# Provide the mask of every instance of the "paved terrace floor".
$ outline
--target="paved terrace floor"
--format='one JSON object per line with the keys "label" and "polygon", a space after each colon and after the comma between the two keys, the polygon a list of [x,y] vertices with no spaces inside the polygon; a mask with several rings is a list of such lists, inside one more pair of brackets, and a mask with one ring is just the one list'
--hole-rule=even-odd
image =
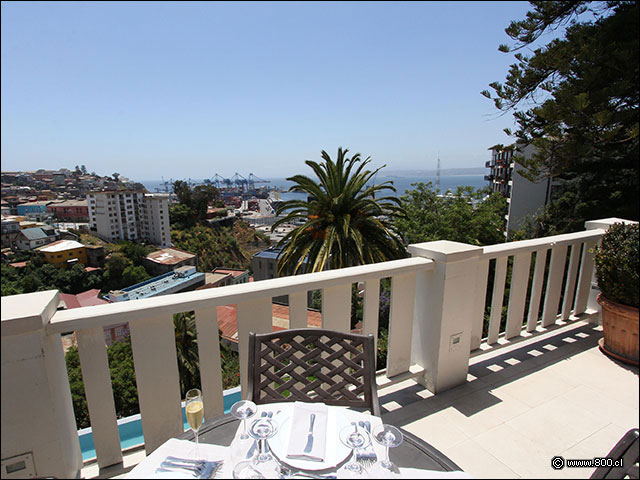
{"label": "paved terrace floor", "polygon": [[[471,363],[467,383],[436,396],[410,379],[379,391],[380,401],[385,422],[400,426],[422,438],[440,450],[475,478],[589,478],[594,469],[574,469],[552,470],[550,462],[552,457],[560,455],[565,458],[578,459],[605,456],[626,431],[638,426],[639,411],[638,368],[628,366],[604,356],[598,349],[597,341],[602,335],[602,328],[596,323],[577,321],[513,345],[474,357]],[[144,450],[125,457],[124,467],[136,464],[144,458]],[[82,478],[97,477],[97,466],[83,468]]]}
{"label": "paved terrace floor", "polygon": [[611,359],[600,352],[596,342],[602,337],[602,327],[595,323],[578,321],[520,343],[472,358],[467,383],[456,388],[435,396],[414,383],[407,382],[393,386],[394,392],[381,392],[380,401],[385,421],[402,427],[431,443],[475,478],[589,478],[594,469],[588,468],[552,470],[550,462],[557,455],[572,459],[586,459],[605,455],[630,428],[638,427],[639,412],[638,369]]}

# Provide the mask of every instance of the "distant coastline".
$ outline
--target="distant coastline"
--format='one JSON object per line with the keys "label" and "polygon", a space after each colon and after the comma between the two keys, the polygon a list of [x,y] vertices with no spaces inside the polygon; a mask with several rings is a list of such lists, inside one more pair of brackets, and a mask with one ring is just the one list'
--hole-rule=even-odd
{"label": "distant coastline", "polygon": [[[388,195],[399,196],[404,195],[406,191],[414,188],[412,184],[421,182],[425,183],[431,182],[433,188],[435,188],[436,178],[436,172],[428,170],[419,171],[409,170],[403,171],[398,170],[391,172],[385,172],[385,175],[377,175],[373,180],[377,185],[387,181],[392,181],[396,189],[396,193],[388,191]],[[440,191],[444,193],[448,190],[455,191],[458,186],[470,186],[478,189],[487,186],[488,182],[483,177],[487,173],[487,169],[447,169],[447,172],[455,171],[457,173],[445,173],[441,170],[440,181]],[[267,185],[274,188],[279,188],[283,191],[287,191],[292,183],[281,177],[279,178],[266,178],[270,183],[261,183],[262,186]],[[156,192],[158,188],[163,188],[161,180],[139,180],[151,193]],[[193,183],[201,183],[202,179],[190,179]],[[480,173],[464,173],[470,170],[480,171]],[[426,172],[418,174],[410,174],[414,172]],[[181,179],[187,181],[189,179]]]}
{"label": "distant coastline", "polygon": [[[433,169],[418,170],[416,169],[412,169],[408,170],[384,170],[384,177],[425,177],[434,176],[437,174],[437,170]],[[455,176],[462,175],[466,176],[475,175],[483,175],[487,174],[487,168],[479,167],[472,167],[468,168],[449,168],[440,170],[440,176]]]}

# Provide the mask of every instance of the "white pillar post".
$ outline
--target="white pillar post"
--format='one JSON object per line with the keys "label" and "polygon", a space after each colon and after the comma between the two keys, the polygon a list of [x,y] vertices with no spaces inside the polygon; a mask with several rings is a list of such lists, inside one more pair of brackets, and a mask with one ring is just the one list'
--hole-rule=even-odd
{"label": "white pillar post", "polygon": [[413,255],[435,260],[435,268],[430,271],[417,273],[415,296],[416,297],[413,328],[412,361],[425,369],[424,385],[433,393],[438,393],[464,383],[467,377],[470,353],[470,348],[476,285],[476,274],[483,248],[450,241],[437,241],[410,245],[407,250]]}
{"label": "white pillar post", "polygon": [[1,440],[2,478],[17,478],[36,477],[78,478],[83,464],[65,361],[60,334],[46,334],[46,328],[59,303],[59,294],[56,290],[1,297]]}

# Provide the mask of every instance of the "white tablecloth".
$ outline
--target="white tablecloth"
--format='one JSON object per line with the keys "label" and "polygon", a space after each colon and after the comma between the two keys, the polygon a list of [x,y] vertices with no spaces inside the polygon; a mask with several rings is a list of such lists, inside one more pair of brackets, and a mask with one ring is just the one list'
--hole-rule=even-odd
{"label": "white tablecloth", "polygon": [[[162,461],[168,456],[195,459],[195,443],[191,441],[179,440],[174,438],[167,441],[152,453],[129,472],[126,478],[136,479],[149,478],[195,478],[188,474],[182,475],[156,472]],[[231,448],[218,445],[199,443],[199,459],[211,461],[220,460],[224,462],[217,478],[232,478],[233,465],[237,459],[231,459]],[[473,478],[465,472],[442,472],[402,467],[399,474],[389,474],[386,478]],[[258,416],[264,411],[274,412],[274,420],[282,422],[291,415],[294,403],[277,403],[258,406]],[[341,413],[350,421],[371,421],[371,430],[383,422],[381,418],[340,407],[328,407],[332,409],[340,409]],[[384,458],[385,448],[373,441],[373,447],[379,459]],[[336,473],[339,478],[354,478],[341,468]],[[327,432],[327,438],[334,438],[339,443],[338,432]],[[365,475],[359,478],[380,478],[377,476]],[[241,430],[241,424],[234,439],[236,442]],[[391,459],[393,462],[393,450],[391,449]]]}

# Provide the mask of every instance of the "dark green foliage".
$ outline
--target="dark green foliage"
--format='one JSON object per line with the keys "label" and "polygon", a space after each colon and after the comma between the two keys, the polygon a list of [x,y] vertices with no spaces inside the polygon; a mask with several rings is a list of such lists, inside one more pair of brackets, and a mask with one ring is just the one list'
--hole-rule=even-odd
{"label": "dark green foliage", "polygon": [[171,229],[171,235],[172,241],[176,247],[190,252],[198,256],[199,262],[199,271],[210,271],[217,267],[224,266],[234,268],[247,268],[250,262],[242,247],[234,234],[234,230],[229,227],[211,227],[199,225],[188,229],[178,230]]}
{"label": "dark green foliage", "polygon": [[194,227],[196,225],[197,221],[195,214],[187,205],[179,203],[169,206],[170,223],[172,228],[179,229],[186,229]]}
{"label": "dark green foliage", "polygon": [[209,205],[223,208],[224,204],[219,198],[219,192],[217,188],[211,185],[199,185],[191,189],[188,183],[179,180],[174,182],[173,189],[178,199],[179,204],[171,206],[170,211],[170,220],[172,225],[176,228],[189,228],[206,221],[207,209]]}
{"label": "dark green foliage", "polygon": [[134,266],[142,266],[144,258],[155,250],[154,247],[141,244],[129,241],[122,241],[118,243],[119,247],[119,251],[127,258],[132,262]]}
{"label": "dark green foliage", "polygon": [[[640,42],[638,1],[594,2],[581,1],[563,2],[531,1],[533,9],[525,20],[511,23],[506,32],[516,42],[513,47],[501,46],[500,50],[505,52],[529,48],[533,52],[529,56],[518,53],[504,84],[495,82],[490,85],[495,92],[494,101],[496,107],[503,112],[513,111],[519,129],[514,134],[523,145],[533,144],[538,150],[531,159],[513,158],[527,168],[527,178],[534,179],[549,173],[556,179],[564,180],[563,190],[540,219],[534,222],[532,232],[544,235],[582,230],[585,220],[612,217],[638,219],[639,212],[638,179],[640,156],[638,145],[639,46]],[[567,25],[564,37],[549,41],[544,47],[537,48],[533,44],[542,34]],[[491,94],[484,90],[483,94],[491,99]]]}
{"label": "dark green foliage", "polygon": [[[139,408],[131,345],[131,340],[127,339],[126,341],[116,342],[107,348],[107,351],[117,419],[139,413]],[[90,423],[81,370],[78,349],[74,346],[69,349],[65,356],[74,410],[78,429],[89,427]]]}
{"label": "dark green foliage", "polygon": [[134,285],[150,279],[151,277],[142,266],[136,266],[130,265],[125,268],[122,274],[122,285],[126,287]]}
{"label": "dark green foliage", "polygon": [[109,258],[105,264],[103,291],[107,292],[111,290],[124,288],[141,282],[151,278],[151,277],[142,266],[134,266],[133,262],[126,256],[122,253],[113,253]]}
{"label": "dark green foliage", "polygon": [[222,376],[223,388],[227,389],[238,386],[240,383],[240,369],[238,353],[234,351],[222,341],[220,341],[221,362],[222,368]]}
{"label": "dark green foliage", "polygon": [[386,369],[387,364],[388,342],[388,329],[380,329],[378,336],[377,344],[376,361],[376,370]]}
{"label": "dark green foliage", "polygon": [[72,399],[77,428],[79,429],[89,427],[90,423],[87,406],[79,357],[77,347],[71,347],[67,352],[65,356],[66,363]]}
{"label": "dark green foliage", "polygon": [[272,226],[272,230],[281,224],[301,220],[306,221],[286,235],[278,245],[284,249],[278,264],[278,272],[288,274],[322,271],[327,268],[339,268],[385,261],[404,257],[405,253],[400,237],[391,220],[404,214],[395,197],[375,197],[386,189],[395,191],[391,181],[376,185],[370,184],[382,167],[372,171],[364,169],[371,161],[369,157],[363,161],[358,153],[349,158],[347,149],[339,148],[335,163],[326,152],[322,151],[323,162],[319,163],[309,160],[305,162],[313,171],[317,180],[301,174],[286,179],[295,183],[288,191],[308,194],[309,200],[291,200],[281,203],[276,214],[286,214]]}
{"label": "dark green foliage", "polygon": [[403,235],[407,244],[441,240],[455,241],[479,246],[504,242],[504,216],[506,212],[506,200],[496,193],[489,195],[487,190],[475,190],[471,187],[465,186],[458,187],[455,193],[448,192],[443,196],[439,196],[439,191],[433,190],[431,182],[413,184],[414,188],[401,197],[401,204],[408,215],[404,218],[398,218],[395,223]]}
{"label": "dark green foliage", "polygon": [[100,288],[102,284],[102,276],[100,272],[86,272],[83,264],[77,264],[69,269],[57,268],[49,264],[42,264],[37,256],[25,267],[18,269],[5,264],[1,265],[2,279],[2,296],[48,290],[59,290],[63,293],[77,294],[93,288]]}
{"label": "dark green foliage", "polygon": [[181,396],[183,398],[188,390],[194,388],[200,388],[200,375],[198,351],[195,317],[194,312],[177,313],[173,316],[175,329],[176,347],[180,380]]}
{"label": "dark green foliage", "polygon": [[627,225],[619,223],[611,226],[602,239],[600,247],[595,247],[595,262],[598,285],[603,295],[611,301],[638,308],[639,304],[639,228],[638,224]]}
{"label": "dark green foliage", "polygon": [[128,337],[125,341],[116,342],[107,348],[107,352],[109,364],[116,411],[118,418],[122,418],[139,413],[139,407],[136,380],[132,352],[131,341]]}

